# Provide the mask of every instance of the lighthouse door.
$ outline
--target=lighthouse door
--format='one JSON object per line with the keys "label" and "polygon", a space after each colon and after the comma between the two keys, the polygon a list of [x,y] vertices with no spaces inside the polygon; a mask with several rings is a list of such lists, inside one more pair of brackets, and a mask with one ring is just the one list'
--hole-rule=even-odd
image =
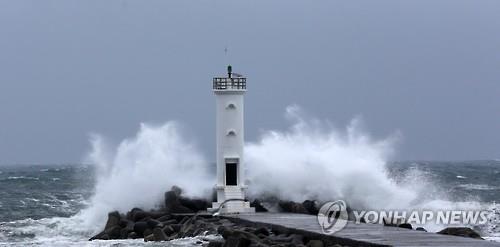
{"label": "lighthouse door", "polygon": [[226,163],[226,186],[236,186],[237,184],[237,163]]}

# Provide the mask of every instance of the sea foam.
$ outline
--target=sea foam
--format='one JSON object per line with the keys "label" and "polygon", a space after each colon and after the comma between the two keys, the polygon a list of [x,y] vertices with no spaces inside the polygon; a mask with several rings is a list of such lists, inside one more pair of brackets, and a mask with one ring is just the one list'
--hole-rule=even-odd
{"label": "sea foam", "polygon": [[81,213],[90,225],[101,225],[107,212],[114,210],[125,212],[135,207],[139,207],[146,210],[157,207],[161,202],[164,192],[168,190],[174,185],[181,186],[187,195],[197,197],[210,195],[210,189],[214,181],[210,178],[207,171],[208,163],[195,144],[182,136],[179,125],[174,122],[169,122],[160,126],[143,124],[135,137],[123,140],[118,146],[109,145],[101,135],[93,135],[91,140],[92,150],[88,156],[87,162],[96,164],[96,178],[95,193],[91,200],[90,207]]}
{"label": "sea foam", "polygon": [[297,106],[287,107],[286,118],[292,123],[288,130],[280,131],[268,131],[263,134],[258,142],[246,144],[245,154],[247,165],[250,185],[249,190],[255,196],[266,194],[275,195],[281,198],[297,201],[302,201],[306,199],[316,199],[324,202],[329,200],[344,199],[352,206],[360,208],[403,208],[409,206],[418,194],[414,184],[406,187],[398,185],[388,177],[385,167],[386,161],[394,151],[393,147],[398,137],[397,133],[381,140],[375,140],[363,130],[361,118],[356,118],[343,130],[336,129],[327,121],[304,117],[303,111]]}

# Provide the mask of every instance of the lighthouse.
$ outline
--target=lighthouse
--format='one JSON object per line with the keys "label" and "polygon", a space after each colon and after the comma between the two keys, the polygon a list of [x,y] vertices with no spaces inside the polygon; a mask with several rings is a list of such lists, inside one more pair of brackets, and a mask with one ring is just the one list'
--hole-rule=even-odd
{"label": "lighthouse", "polygon": [[216,99],[216,152],[217,178],[216,182],[217,200],[212,206],[213,211],[219,209],[219,213],[250,213],[255,211],[245,199],[245,189],[247,188],[245,184],[244,150],[244,95],[246,91],[246,78],[232,72],[232,68],[229,64],[227,68],[227,76],[213,78],[213,89]]}

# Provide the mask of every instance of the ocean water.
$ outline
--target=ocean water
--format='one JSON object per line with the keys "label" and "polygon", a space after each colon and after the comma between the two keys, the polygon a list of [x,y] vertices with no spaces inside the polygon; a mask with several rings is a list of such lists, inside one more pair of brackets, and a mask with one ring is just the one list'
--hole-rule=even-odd
{"label": "ocean water", "polygon": [[[96,180],[94,166],[74,164],[64,165],[0,165],[0,246],[194,246],[197,238],[177,240],[166,243],[145,243],[141,240],[98,241],[90,242],[86,240],[102,226],[89,226],[85,222],[85,209],[90,207],[91,199],[94,194]],[[391,180],[401,184],[407,183],[408,175],[417,170],[420,179],[433,181],[433,190],[437,187],[440,193],[446,193],[446,202],[441,202],[443,206],[466,202],[475,203],[491,210],[489,217],[490,221],[487,226],[480,228],[482,235],[488,239],[498,241],[500,237],[500,210],[495,203],[500,202],[500,161],[488,160],[482,161],[447,162],[396,162],[387,165],[387,171]],[[427,197],[431,197],[432,193],[422,194],[419,200],[425,201]],[[428,200],[433,201],[435,197]]]}
{"label": "ocean water", "polygon": [[198,238],[189,238],[172,241],[168,243],[145,243],[140,240],[87,241],[102,226],[88,226],[81,211],[89,207],[89,201],[94,192],[95,174],[93,166],[74,164],[64,165],[0,165],[0,246],[194,246]]}

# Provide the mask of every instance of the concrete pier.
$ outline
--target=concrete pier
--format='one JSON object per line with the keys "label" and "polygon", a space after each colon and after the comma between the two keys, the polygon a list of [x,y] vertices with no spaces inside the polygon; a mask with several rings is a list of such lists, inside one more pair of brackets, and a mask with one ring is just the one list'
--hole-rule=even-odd
{"label": "concrete pier", "polygon": [[425,246],[448,247],[470,247],[474,246],[485,247],[494,246],[499,247],[500,243],[492,242],[484,240],[437,234],[395,227],[388,227],[380,225],[370,224],[355,224],[350,221],[344,229],[331,235],[327,235],[323,234],[317,221],[316,216],[311,215],[280,213],[258,213],[254,214],[225,215],[224,217],[233,221],[248,225],[269,227],[281,231],[286,230],[307,235],[329,242],[352,246]]}

